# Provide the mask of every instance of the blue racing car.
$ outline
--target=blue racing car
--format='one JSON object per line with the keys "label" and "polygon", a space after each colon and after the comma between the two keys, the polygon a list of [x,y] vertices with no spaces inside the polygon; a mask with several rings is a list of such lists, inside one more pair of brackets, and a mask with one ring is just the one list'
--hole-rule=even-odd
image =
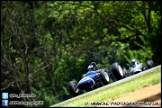
{"label": "blue racing car", "polygon": [[70,81],[69,84],[69,89],[70,93],[74,96],[78,95],[78,93],[80,90],[84,90],[89,91],[93,90],[94,87],[102,83],[105,84],[103,85],[109,84],[109,76],[108,72],[104,67],[103,69],[91,70],[90,70],[85,74],[83,74],[82,79],[77,83],[73,81]]}

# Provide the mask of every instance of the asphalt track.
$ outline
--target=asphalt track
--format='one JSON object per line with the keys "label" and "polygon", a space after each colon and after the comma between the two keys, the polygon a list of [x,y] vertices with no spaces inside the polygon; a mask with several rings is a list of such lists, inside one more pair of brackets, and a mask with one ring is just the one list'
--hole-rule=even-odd
{"label": "asphalt track", "polygon": [[108,85],[101,87],[90,92],[85,93],[77,96],[73,98],[71,98],[65,101],[58,103],[54,105],[48,107],[56,107],[61,104],[63,104],[70,101],[74,100],[88,94],[94,92],[98,91],[102,89],[106,89],[105,88],[117,85],[126,81],[128,81],[143,75],[146,74],[151,73],[149,72],[154,72],[152,71],[158,68],[161,68],[161,65],[154,67],[150,69],[144,71],[135,75],[131,76],[128,77],[120,80],[112,83]]}

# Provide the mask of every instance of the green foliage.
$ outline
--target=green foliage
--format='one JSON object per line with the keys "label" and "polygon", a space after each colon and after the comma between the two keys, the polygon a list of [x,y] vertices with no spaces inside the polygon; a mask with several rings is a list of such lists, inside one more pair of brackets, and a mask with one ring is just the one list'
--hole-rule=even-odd
{"label": "green foliage", "polygon": [[[59,98],[58,100],[57,95],[56,97],[52,95],[53,93],[51,91],[47,90],[44,88],[40,89],[42,90],[37,90],[33,88],[32,89],[33,93],[36,94],[36,98],[33,99],[37,100],[42,101],[44,102],[43,106],[50,106],[51,104],[59,102]],[[42,107],[42,105],[38,105],[41,107]]]}

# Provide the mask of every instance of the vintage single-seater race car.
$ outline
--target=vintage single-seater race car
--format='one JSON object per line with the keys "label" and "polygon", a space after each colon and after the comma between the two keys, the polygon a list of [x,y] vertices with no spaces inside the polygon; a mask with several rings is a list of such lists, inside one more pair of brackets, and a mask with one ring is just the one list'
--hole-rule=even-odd
{"label": "vintage single-seater race car", "polygon": [[93,87],[98,85],[102,83],[105,84],[103,85],[109,84],[110,78],[109,80],[109,76],[106,69],[100,69],[96,70],[89,71],[85,74],[83,75],[81,80],[77,83],[73,81],[70,81],[69,84],[69,89],[70,93],[74,96],[77,96],[79,91],[82,90],[90,91],[93,90]]}
{"label": "vintage single-seater race car", "polygon": [[130,74],[133,75],[139,73],[143,71],[151,68],[155,66],[154,65],[153,60],[148,60],[147,62],[147,66],[144,66],[143,63],[139,63],[134,59],[133,58],[132,62],[135,62],[134,65],[133,64],[131,68],[130,66]]}

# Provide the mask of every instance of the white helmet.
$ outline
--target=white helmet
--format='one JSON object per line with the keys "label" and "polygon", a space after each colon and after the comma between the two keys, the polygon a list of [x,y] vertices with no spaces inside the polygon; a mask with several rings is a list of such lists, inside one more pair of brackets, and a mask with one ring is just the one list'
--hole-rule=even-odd
{"label": "white helmet", "polygon": [[136,60],[134,59],[131,60],[132,65],[134,65],[136,62]]}
{"label": "white helmet", "polygon": [[91,63],[88,67],[88,70],[94,70],[94,67]]}

